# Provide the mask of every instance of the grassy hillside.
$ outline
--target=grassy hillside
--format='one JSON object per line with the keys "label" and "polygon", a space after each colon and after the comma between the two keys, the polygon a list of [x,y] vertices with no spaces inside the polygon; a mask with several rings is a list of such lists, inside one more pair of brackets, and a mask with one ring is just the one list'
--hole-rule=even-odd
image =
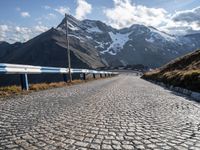
{"label": "grassy hillside", "polygon": [[191,90],[195,91],[200,92],[200,50],[198,50],[194,52],[174,60],[173,61],[158,69],[150,72],[145,73],[142,77],[142,78],[156,81],[162,82],[166,84],[172,85],[185,88]]}

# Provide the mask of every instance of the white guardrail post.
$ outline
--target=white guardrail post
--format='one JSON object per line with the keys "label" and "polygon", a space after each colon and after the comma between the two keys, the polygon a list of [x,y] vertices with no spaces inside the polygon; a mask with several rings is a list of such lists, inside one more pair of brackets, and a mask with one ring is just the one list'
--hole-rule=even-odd
{"label": "white guardrail post", "polygon": [[28,76],[27,74],[20,74],[20,79],[22,90],[24,90],[28,91],[29,89]]}
{"label": "white guardrail post", "polygon": [[[47,74],[62,74],[64,82],[67,82],[68,80],[67,73],[68,75],[69,69],[67,68],[47,67],[38,66],[24,65],[8,64],[4,64],[0,63],[0,74],[18,74],[20,75],[20,79],[22,90],[27,90],[28,92],[29,88],[28,75],[31,74],[42,74],[46,73]],[[80,74],[80,78],[83,80],[86,80],[86,74],[92,74],[94,79],[95,77],[96,79],[96,74],[99,74],[101,79],[102,78],[104,73],[105,77],[108,75],[109,76],[114,76],[119,74],[116,72],[109,72],[92,70],[84,69],[73,69],[72,67],[71,72],[73,74]]]}

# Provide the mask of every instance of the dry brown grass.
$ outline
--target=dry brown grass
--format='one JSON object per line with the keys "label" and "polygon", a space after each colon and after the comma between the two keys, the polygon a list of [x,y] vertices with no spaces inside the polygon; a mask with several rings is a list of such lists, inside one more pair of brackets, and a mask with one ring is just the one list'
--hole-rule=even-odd
{"label": "dry brown grass", "polygon": [[142,78],[148,79],[156,81],[166,83],[164,84],[172,85],[185,88],[191,90],[195,91],[200,92],[200,69],[196,69],[198,70],[177,70],[165,72],[164,73],[160,72],[151,72],[144,74]]}
{"label": "dry brown grass", "polygon": [[63,82],[56,82],[52,83],[43,83],[33,84],[30,86],[30,90],[35,91],[43,90],[51,88],[62,87],[67,85],[67,83]]}
{"label": "dry brown grass", "polygon": [[14,85],[14,86],[0,87],[0,96],[8,96],[13,94],[17,94],[21,92],[21,87]]}
{"label": "dry brown grass", "polygon": [[[63,82],[58,82],[46,83],[30,84],[29,91],[30,92],[36,91],[45,90],[53,88],[57,88],[62,87],[69,86],[77,84],[84,83],[94,80],[105,79],[103,78],[98,78],[94,79],[92,78],[88,78],[88,79],[84,81],[85,80],[73,80],[71,83],[67,82],[69,83]],[[0,97],[5,97],[15,95],[27,93],[27,92],[22,91],[20,86],[13,85],[13,86],[0,87]]]}
{"label": "dry brown grass", "polygon": [[187,89],[195,91],[200,92],[200,50],[198,50],[194,52],[186,55],[182,57],[176,59],[165,65],[157,70],[150,72],[145,73],[142,78],[155,81],[162,82],[166,84],[171,85],[182,87]]}

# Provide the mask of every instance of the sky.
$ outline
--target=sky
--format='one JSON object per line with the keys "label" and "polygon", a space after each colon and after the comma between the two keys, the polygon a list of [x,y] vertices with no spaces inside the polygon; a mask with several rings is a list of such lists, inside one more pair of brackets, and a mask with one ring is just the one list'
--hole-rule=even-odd
{"label": "sky", "polygon": [[56,27],[60,23],[64,17],[65,13],[71,14],[80,20],[86,19],[99,20],[113,27],[118,29],[130,26],[134,24],[142,24],[148,26],[152,26],[162,31],[172,34],[188,34],[200,31],[200,0],[0,0],[0,41],[6,41],[12,43],[19,41],[24,42],[36,36],[41,33],[46,31],[52,27]]}

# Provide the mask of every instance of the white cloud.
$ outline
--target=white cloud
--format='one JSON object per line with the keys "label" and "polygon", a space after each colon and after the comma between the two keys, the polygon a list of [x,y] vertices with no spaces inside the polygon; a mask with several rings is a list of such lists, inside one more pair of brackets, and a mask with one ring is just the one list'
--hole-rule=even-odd
{"label": "white cloud", "polygon": [[128,27],[134,24],[142,24],[148,26],[153,26],[163,31],[173,34],[184,34],[191,33],[195,32],[199,30],[200,32],[200,7],[195,8],[191,10],[181,11],[179,11],[174,14],[170,14],[165,10],[162,8],[150,8],[142,5],[138,5],[134,4],[131,0],[113,0],[114,4],[114,8],[106,8],[105,7],[104,12],[108,20],[108,23],[112,26],[116,28],[121,28]]}
{"label": "white cloud", "polygon": [[38,21],[38,24],[41,25],[42,25],[42,21]]}
{"label": "white cloud", "polygon": [[13,37],[13,41],[22,41],[24,42],[38,35],[39,34],[44,32],[48,30],[49,28],[43,25],[36,25],[36,26],[32,28],[17,26],[13,29],[13,33],[11,33],[12,37]]}
{"label": "white cloud", "polygon": [[14,31],[21,33],[19,32],[26,34],[31,33],[33,31],[29,28],[25,27],[16,26],[14,30],[16,30]]}
{"label": "white cloud", "polygon": [[192,33],[198,31],[200,31],[200,7],[198,7],[191,10],[179,11],[172,15],[171,19],[166,25],[164,28],[169,32],[190,33],[190,32]]}
{"label": "white cloud", "polygon": [[12,28],[11,26],[12,30],[10,34],[11,38],[13,42],[20,41],[24,41],[22,42],[29,40],[32,36],[34,33],[31,29],[32,28],[23,27],[19,26],[13,27],[12,25]]}
{"label": "white cloud", "polygon": [[7,34],[5,34],[9,31],[9,27],[6,25],[0,25],[0,41],[4,41],[6,37]]}
{"label": "white cloud", "polygon": [[51,9],[51,7],[47,5],[46,4],[43,8],[47,10]]}
{"label": "white cloud", "polygon": [[191,10],[180,11],[175,13],[172,17],[173,20],[178,22],[182,22],[195,23],[193,22],[200,24],[200,7],[196,7],[198,8],[195,8]]}
{"label": "white cloud", "polygon": [[39,24],[37,25],[36,26],[31,28],[27,27],[11,25],[0,25],[0,41],[6,41],[12,43],[20,41],[20,42],[24,42],[31,39],[32,38],[48,30],[49,28],[49,27],[42,25]]}
{"label": "white cloud", "polygon": [[21,11],[21,8],[19,7],[16,8],[17,11]]}
{"label": "white cloud", "polygon": [[167,21],[160,29],[165,31],[166,32],[174,34],[187,34],[200,32],[200,7],[198,7],[191,10],[179,11],[175,12],[175,14],[173,14],[169,17]]}
{"label": "white cloud", "polygon": [[60,6],[59,8],[54,9],[54,10],[62,15],[65,15],[65,13],[69,13],[70,9],[67,7]]}
{"label": "white cloud", "polygon": [[56,19],[57,15],[53,13],[48,13],[50,14],[46,14],[34,19],[34,20],[38,22],[38,24],[43,24],[41,23],[48,20],[49,21],[55,19]]}
{"label": "white cloud", "polygon": [[129,26],[133,24],[142,24],[154,26],[158,26],[162,24],[167,13],[166,10],[165,10],[161,8],[149,8],[145,6],[141,5],[136,5],[129,0],[113,0],[114,4],[114,7],[112,8],[108,8],[104,9],[104,12],[108,19],[110,24],[115,27],[118,28],[128,27]]}
{"label": "white cloud", "polygon": [[47,19],[49,20],[52,19],[56,18],[56,15],[52,13],[49,13],[46,18]]}
{"label": "white cloud", "polygon": [[9,31],[9,27],[6,25],[0,25],[0,31],[7,32],[5,31]]}
{"label": "white cloud", "polygon": [[196,23],[179,22],[176,22],[172,20],[169,20],[165,25],[160,27],[159,29],[168,33],[174,34],[178,34],[181,35],[193,33],[200,32],[200,26]]}
{"label": "white cloud", "polygon": [[45,26],[41,25],[38,25],[34,27],[34,30],[37,32],[41,33],[47,31],[49,28]]}
{"label": "white cloud", "polygon": [[87,2],[84,0],[77,0],[77,5],[78,5],[76,9],[76,15],[75,16],[76,18],[81,20],[85,18],[87,14],[91,13],[92,9],[92,5]]}
{"label": "white cloud", "polygon": [[25,18],[30,17],[30,16],[29,12],[21,12],[21,14],[20,12],[21,16]]}

